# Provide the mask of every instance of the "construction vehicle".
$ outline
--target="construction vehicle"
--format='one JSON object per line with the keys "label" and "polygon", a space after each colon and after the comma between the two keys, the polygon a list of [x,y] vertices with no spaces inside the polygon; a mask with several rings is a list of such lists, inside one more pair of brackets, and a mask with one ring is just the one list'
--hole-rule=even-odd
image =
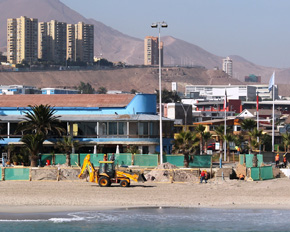
{"label": "construction vehicle", "polygon": [[114,161],[99,161],[99,168],[95,169],[93,164],[90,161],[90,155],[87,155],[84,160],[81,171],[78,177],[82,179],[86,170],[87,170],[89,174],[89,181],[92,182],[96,182],[101,187],[107,187],[111,186],[112,183],[119,183],[123,187],[129,187],[130,185],[130,180],[132,180],[136,182],[145,182],[146,178],[144,177],[143,173],[139,174],[140,173],[134,173],[130,171],[125,171],[117,170],[114,164]]}

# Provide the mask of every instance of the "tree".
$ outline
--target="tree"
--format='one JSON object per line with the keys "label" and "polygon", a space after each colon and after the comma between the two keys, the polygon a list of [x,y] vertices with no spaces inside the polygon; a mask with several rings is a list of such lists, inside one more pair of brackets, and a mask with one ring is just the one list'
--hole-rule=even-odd
{"label": "tree", "polygon": [[137,92],[137,90],[135,89],[131,89],[130,93],[132,94],[136,94]]}
{"label": "tree", "polygon": [[36,167],[39,156],[39,154],[42,148],[45,138],[43,134],[27,134],[22,137],[20,141],[24,143],[24,145],[28,150],[30,154],[31,165],[32,167]]}
{"label": "tree", "polygon": [[71,166],[70,164],[71,162],[70,155],[74,149],[79,147],[79,141],[77,140],[73,140],[71,136],[64,136],[62,140],[57,141],[57,146],[60,150],[66,154],[66,162],[67,166]]}
{"label": "tree", "polygon": [[227,152],[227,157],[229,157],[230,153],[230,142],[234,142],[235,140],[235,135],[234,135],[231,133],[227,133],[224,137],[224,138],[227,143],[227,148],[226,146]]}
{"label": "tree", "polygon": [[204,144],[204,151],[205,155],[207,152],[207,141],[212,138],[212,134],[209,132],[204,132],[203,136]]}
{"label": "tree", "polygon": [[82,94],[93,94],[95,93],[95,89],[92,87],[90,83],[86,83],[86,85],[84,82],[80,82],[80,84],[77,88],[80,92]]}
{"label": "tree", "polygon": [[26,119],[18,123],[18,127],[17,128],[16,133],[21,132],[28,132],[36,134],[42,134],[46,140],[47,137],[49,132],[53,132],[59,134],[57,135],[61,135],[65,130],[62,126],[60,120],[59,121],[60,116],[55,116],[56,110],[51,107],[48,105],[44,105],[40,104],[42,105],[28,106],[32,109],[24,113],[25,118]]}
{"label": "tree", "polygon": [[241,128],[246,131],[249,132],[247,131],[252,131],[253,129],[257,127],[257,123],[252,119],[244,119],[241,123]]}
{"label": "tree", "polygon": [[287,151],[288,152],[289,151],[290,143],[290,133],[286,132],[287,133],[282,134],[282,138],[285,150],[285,153]]}
{"label": "tree", "polygon": [[107,93],[107,89],[104,87],[99,87],[99,89],[97,91],[98,94],[106,94]]}
{"label": "tree", "polygon": [[184,166],[187,167],[189,166],[189,155],[194,151],[195,151],[198,146],[199,142],[199,138],[198,138],[197,134],[190,131],[185,131],[178,133],[174,141],[174,147],[173,152],[176,153],[182,153],[184,156]]}
{"label": "tree", "polygon": [[[164,88],[162,91],[162,103],[165,103],[180,102],[181,100],[176,91],[168,91],[168,90]],[[159,104],[159,91],[157,90],[156,89],[158,102]]]}
{"label": "tree", "polygon": [[249,138],[250,150],[249,148],[250,152],[254,149],[251,148],[255,148],[255,150],[259,150],[260,144],[261,144],[261,140],[259,138],[259,143],[257,137],[261,138],[263,134],[263,130],[259,130],[256,128],[252,129],[254,130],[248,132]]}
{"label": "tree", "polygon": [[195,131],[196,131],[199,137],[200,141],[200,155],[202,155],[203,149],[202,150],[203,144],[204,135],[205,131],[205,127],[202,125],[200,124],[195,127]]}

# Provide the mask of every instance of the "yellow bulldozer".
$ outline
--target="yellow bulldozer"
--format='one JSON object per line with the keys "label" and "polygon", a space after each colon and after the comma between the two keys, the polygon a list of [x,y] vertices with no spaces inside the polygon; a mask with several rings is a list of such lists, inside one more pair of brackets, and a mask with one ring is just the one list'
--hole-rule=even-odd
{"label": "yellow bulldozer", "polygon": [[130,185],[130,180],[132,180],[136,182],[145,182],[146,180],[142,172],[141,174],[128,171],[125,171],[117,170],[114,164],[114,161],[99,161],[99,168],[95,169],[93,164],[90,161],[90,155],[87,155],[84,160],[81,170],[81,171],[78,177],[83,179],[85,171],[87,170],[89,174],[89,181],[92,182],[96,182],[101,187],[107,187],[111,186],[112,183],[119,183],[123,187],[129,187]]}

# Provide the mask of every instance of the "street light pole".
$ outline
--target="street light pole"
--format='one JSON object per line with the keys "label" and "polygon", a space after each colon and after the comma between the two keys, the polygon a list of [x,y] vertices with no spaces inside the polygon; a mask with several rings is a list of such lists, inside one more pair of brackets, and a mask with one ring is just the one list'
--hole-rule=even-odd
{"label": "street light pole", "polygon": [[160,130],[160,162],[162,165],[163,161],[163,147],[162,130],[162,95],[161,78],[161,41],[160,30],[161,32],[161,27],[166,28],[168,27],[167,23],[163,22],[157,22],[152,24],[151,27],[154,28],[158,28],[159,30],[159,67],[159,112]]}

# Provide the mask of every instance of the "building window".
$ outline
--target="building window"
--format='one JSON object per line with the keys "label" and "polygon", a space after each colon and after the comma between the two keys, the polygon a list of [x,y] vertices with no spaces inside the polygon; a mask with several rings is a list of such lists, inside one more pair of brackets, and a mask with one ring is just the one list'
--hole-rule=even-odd
{"label": "building window", "polygon": [[118,125],[118,134],[121,135],[126,135],[127,133],[127,123],[123,122],[119,122]]}
{"label": "building window", "polygon": [[109,122],[109,135],[117,135],[117,122]]}
{"label": "building window", "polygon": [[148,135],[148,122],[140,122],[139,125],[138,132],[139,130],[139,135]]}
{"label": "building window", "polygon": [[107,123],[105,122],[101,122],[99,125],[99,135],[107,135]]}

